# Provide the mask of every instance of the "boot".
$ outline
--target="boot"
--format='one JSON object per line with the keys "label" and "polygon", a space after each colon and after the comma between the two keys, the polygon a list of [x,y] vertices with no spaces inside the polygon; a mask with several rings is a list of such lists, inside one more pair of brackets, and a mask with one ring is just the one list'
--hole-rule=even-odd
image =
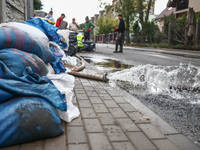
{"label": "boot", "polygon": [[115,51],[112,53],[118,53],[118,44],[116,44]]}
{"label": "boot", "polygon": [[118,52],[123,53],[123,46],[124,45],[120,44],[120,51]]}

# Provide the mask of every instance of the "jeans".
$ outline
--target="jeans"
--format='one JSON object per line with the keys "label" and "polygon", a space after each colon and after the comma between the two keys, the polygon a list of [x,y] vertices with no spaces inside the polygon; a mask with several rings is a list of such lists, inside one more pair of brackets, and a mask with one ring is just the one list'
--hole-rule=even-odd
{"label": "jeans", "polygon": [[124,37],[124,33],[120,33],[122,32],[118,33],[117,32],[116,45],[115,51],[118,51],[118,45],[120,45],[120,50],[122,53],[123,49]]}

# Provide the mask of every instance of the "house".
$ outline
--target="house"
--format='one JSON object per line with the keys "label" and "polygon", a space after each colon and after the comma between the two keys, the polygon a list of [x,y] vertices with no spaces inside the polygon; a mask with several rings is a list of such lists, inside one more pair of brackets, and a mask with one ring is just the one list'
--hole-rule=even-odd
{"label": "house", "polygon": [[167,6],[168,7],[174,7],[176,9],[175,14],[177,18],[180,18],[181,17],[188,12],[189,8],[193,8],[195,13],[196,13],[200,12],[200,0],[169,0]]}
{"label": "house", "polygon": [[155,19],[159,28],[161,32],[163,31],[164,21],[164,17],[167,16],[171,15],[173,12],[175,15],[176,8],[168,7],[164,9]]}

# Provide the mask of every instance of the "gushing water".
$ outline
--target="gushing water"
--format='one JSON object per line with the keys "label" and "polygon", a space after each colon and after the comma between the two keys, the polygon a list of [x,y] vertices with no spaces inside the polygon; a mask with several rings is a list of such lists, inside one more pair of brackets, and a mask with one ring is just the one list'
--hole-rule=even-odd
{"label": "gushing water", "polygon": [[159,94],[166,95],[170,96],[175,99],[188,99],[192,102],[193,101],[199,102],[200,100],[200,69],[190,64],[179,63],[181,64],[178,66],[159,66],[147,65],[135,67],[121,71],[113,73],[111,73],[108,77],[111,81],[113,80],[119,85],[127,91],[128,91],[133,94],[141,94],[139,95],[153,94],[157,95]]}

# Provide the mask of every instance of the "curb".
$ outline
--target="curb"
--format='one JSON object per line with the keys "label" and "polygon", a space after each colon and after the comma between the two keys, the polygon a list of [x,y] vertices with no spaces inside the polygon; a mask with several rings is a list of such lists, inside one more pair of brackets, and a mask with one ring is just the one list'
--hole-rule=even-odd
{"label": "curb", "polygon": [[[197,53],[192,54],[187,52],[177,52],[176,50],[174,51],[162,50],[156,49],[152,49],[142,48],[132,47],[124,46],[124,49],[136,50],[137,51],[150,52],[164,54],[179,56],[191,58],[195,58],[200,59],[200,51],[199,54]],[[107,44],[100,44],[103,45],[109,46],[113,46],[115,45]]]}
{"label": "curb", "polygon": [[192,54],[184,52],[175,52],[163,50],[158,50],[150,49],[146,49],[131,47],[123,47],[126,49],[131,49],[139,51],[151,52],[165,54],[174,55],[179,56],[192,58],[196,58],[200,59],[200,54]]}

